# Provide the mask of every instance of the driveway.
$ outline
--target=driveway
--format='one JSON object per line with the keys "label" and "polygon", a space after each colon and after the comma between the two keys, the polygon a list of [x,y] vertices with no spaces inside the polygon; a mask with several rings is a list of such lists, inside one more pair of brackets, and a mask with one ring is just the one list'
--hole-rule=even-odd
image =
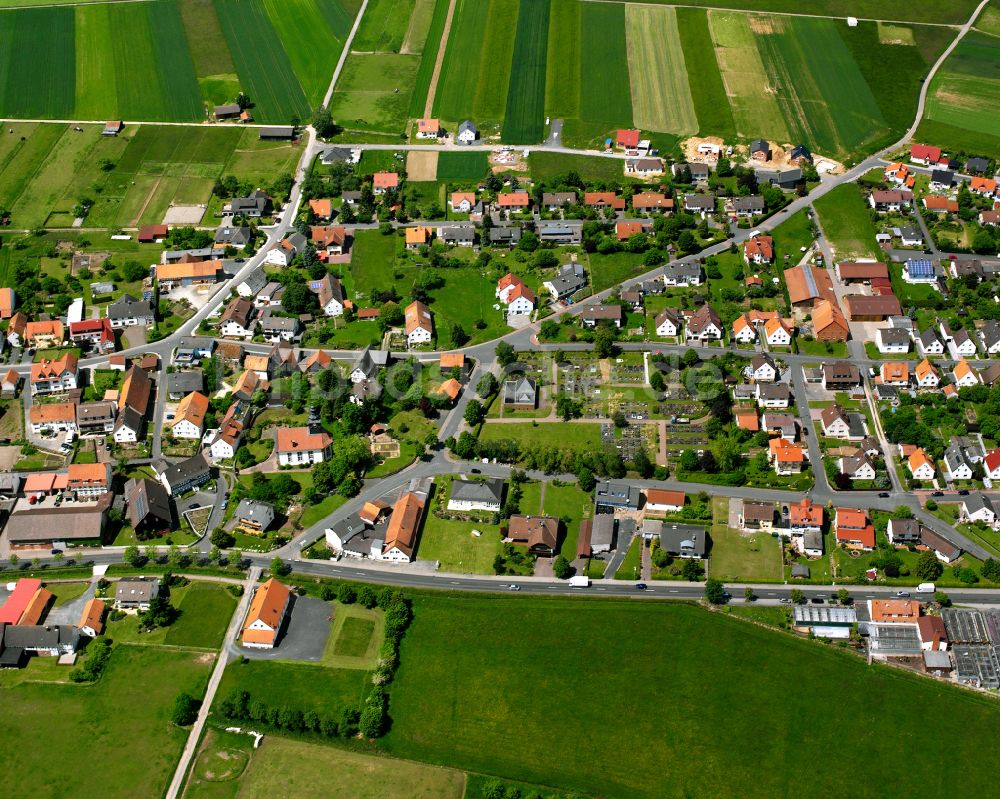
{"label": "driveway", "polygon": [[321,660],[324,648],[331,629],[332,606],[318,599],[295,596],[285,628],[276,647],[270,650],[262,650],[243,647],[237,643],[233,647],[237,653],[256,660],[288,660],[317,662]]}
{"label": "driveway", "polygon": [[75,625],[79,623],[85,604],[95,596],[97,586],[96,581],[92,581],[82,596],[78,598],[51,609],[46,618],[46,624]]}

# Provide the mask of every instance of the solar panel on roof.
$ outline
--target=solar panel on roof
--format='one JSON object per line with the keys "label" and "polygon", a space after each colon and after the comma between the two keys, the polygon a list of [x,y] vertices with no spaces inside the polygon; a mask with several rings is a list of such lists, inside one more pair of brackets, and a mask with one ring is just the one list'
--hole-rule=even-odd
{"label": "solar panel on roof", "polygon": [[911,277],[932,277],[934,274],[934,269],[932,263],[927,260],[915,260],[907,262],[907,270]]}

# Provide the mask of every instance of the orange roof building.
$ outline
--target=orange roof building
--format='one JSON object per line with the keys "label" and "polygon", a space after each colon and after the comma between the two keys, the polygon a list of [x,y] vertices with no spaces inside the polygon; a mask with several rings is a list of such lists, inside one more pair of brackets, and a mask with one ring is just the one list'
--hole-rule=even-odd
{"label": "orange roof building", "polygon": [[758,235],[746,240],[744,247],[744,255],[747,262],[752,263],[769,263],[774,259],[773,244],[773,238],[769,236]]}
{"label": "orange roof building", "polygon": [[0,624],[17,624],[37,592],[42,589],[42,581],[37,578],[20,578],[16,583],[14,588],[0,607]]}
{"label": "orange roof building", "polygon": [[850,334],[850,328],[845,316],[836,304],[826,299],[817,303],[813,310],[812,324],[815,338],[822,341],[847,341]]}
{"label": "orange roof building", "polygon": [[200,438],[204,427],[205,417],[209,408],[209,400],[207,396],[196,391],[185,396],[177,406],[175,417],[169,424],[175,436],[186,438]]}
{"label": "orange roof building", "polygon": [[438,388],[436,393],[447,397],[453,403],[461,391],[462,386],[458,380],[452,378],[443,382]]}
{"label": "orange roof building", "polygon": [[54,599],[54,595],[45,588],[38,588],[32,596],[17,623],[19,625],[33,626],[41,623]]}
{"label": "orange roof building", "polygon": [[190,283],[215,281],[222,270],[222,261],[212,260],[193,262],[179,262],[168,264],[161,264],[156,266],[156,277],[160,281]]}
{"label": "orange roof building", "polygon": [[902,600],[898,599],[880,600],[869,600],[870,617],[873,622],[894,623],[916,623],[920,617],[920,603],[916,600]]}
{"label": "orange roof building", "polygon": [[804,497],[800,502],[789,505],[789,522],[792,527],[814,528],[818,529],[822,527],[823,521],[823,509],[822,505],[816,504],[808,497]]}
{"label": "orange roof building", "polygon": [[275,448],[280,466],[307,465],[322,462],[329,457],[332,440],[327,432],[311,433],[308,427],[278,427],[276,433],[276,444]]}
{"label": "orange roof building", "polygon": [[463,369],[465,366],[465,354],[460,352],[458,353],[442,353],[440,357],[440,369],[443,370],[456,368]]}
{"label": "orange roof building", "polygon": [[61,322],[57,320],[49,321],[36,321],[28,322],[25,328],[25,338],[30,342],[40,342],[61,343],[65,337],[65,333],[64,328]]}
{"label": "orange roof building", "polygon": [[498,208],[519,209],[526,209],[530,207],[531,201],[529,193],[525,191],[518,191],[514,192],[503,192],[498,194],[496,198],[496,203]]}
{"label": "orange roof building", "polygon": [[380,500],[370,501],[365,502],[362,508],[358,513],[358,517],[367,524],[374,525],[390,510],[391,506]]}
{"label": "orange roof building", "polygon": [[329,199],[311,199],[309,202],[309,207],[312,213],[317,217],[321,219],[329,219],[333,214],[332,201]]}
{"label": "orange roof building", "polygon": [[403,562],[408,562],[413,560],[417,536],[425,501],[413,492],[406,492],[399,497],[393,508],[386,532],[386,536],[382,554],[384,560]]}
{"label": "orange roof building", "polygon": [[735,415],[738,428],[754,432],[760,431],[760,421],[758,413],[756,409],[748,409],[746,410],[736,410]]}
{"label": "orange roof building", "polygon": [[242,641],[244,646],[253,648],[270,649],[276,645],[291,599],[291,593],[288,587],[272,578],[256,589],[242,631]]}
{"label": "orange roof building", "polygon": [[0,288],[0,319],[6,320],[12,318],[16,305],[16,296],[13,289],[8,287]]}
{"label": "orange roof building", "polygon": [[397,173],[393,172],[378,172],[373,175],[373,188],[376,194],[381,193],[388,189],[394,189],[398,187],[399,183],[399,177]]}
{"label": "orange roof building", "polygon": [[645,490],[646,505],[647,510],[679,510],[683,508],[686,500],[686,494],[682,491],[651,488]]}
{"label": "orange roof building", "polygon": [[430,240],[431,236],[431,230],[427,227],[423,226],[405,227],[405,243],[407,248],[413,248],[427,244]]}
{"label": "orange roof building", "polygon": [[882,383],[887,385],[902,386],[908,386],[910,378],[909,371],[909,366],[907,362],[883,362],[880,368],[880,376]]}
{"label": "orange roof building", "polygon": [[800,444],[789,441],[783,437],[779,436],[769,441],[769,458],[778,474],[796,473],[801,471],[805,458],[803,449]]}
{"label": "orange roof building", "polygon": [[104,616],[106,608],[105,602],[101,599],[93,598],[88,601],[84,607],[78,627],[82,633],[91,637],[95,637],[101,635],[104,630]]}
{"label": "orange roof building", "polygon": [[632,235],[640,235],[645,233],[645,228],[642,222],[618,222],[616,225],[616,236],[618,240],[623,242],[628,240]]}
{"label": "orange roof building", "polygon": [[63,403],[32,404],[29,410],[29,421],[33,431],[37,433],[42,427],[54,427],[64,429],[76,429],[76,407],[74,403],[67,402]]}
{"label": "orange roof building", "polygon": [[80,496],[97,496],[111,490],[112,484],[112,473],[111,462],[105,463],[83,464],[70,464],[67,468],[67,488]]}
{"label": "orange roof building", "polygon": [[838,543],[843,543],[847,548],[871,550],[875,548],[876,540],[874,528],[865,510],[849,508],[837,508],[834,525],[836,532],[836,539]]}

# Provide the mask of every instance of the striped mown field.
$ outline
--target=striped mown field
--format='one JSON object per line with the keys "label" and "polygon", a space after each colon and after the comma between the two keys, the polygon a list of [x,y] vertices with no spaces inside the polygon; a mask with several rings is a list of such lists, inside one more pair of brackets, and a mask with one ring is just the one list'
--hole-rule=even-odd
{"label": "striped mown field", "polygon": [[546,64],[550,13],[549,2],[523,3],[518,18],[512,68],[502,135],[502,141],[512,143],[531,143],[539,141],[543,137],[544,127],[544,110],[546,87]]}
{"label": "striped mown field", "polygon": [[672,7],[644,6],[629,4],[626,8],[626,26],[631,83],[633,118],[635,125],[643,129],[690,135],[698,132],[698,120],[696,116],[678,27],[676,10]]}

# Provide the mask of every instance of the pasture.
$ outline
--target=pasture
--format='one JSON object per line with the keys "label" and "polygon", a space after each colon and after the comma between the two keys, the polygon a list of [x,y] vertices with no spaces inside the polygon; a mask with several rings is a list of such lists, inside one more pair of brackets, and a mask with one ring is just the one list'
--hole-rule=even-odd
{"label": "pasture", "polygon": [[[861,18],[920,22],[939,25],[964,23],[978,4],[977,0],[952,0],[939,4],[915,3],[909,0],[818,0],[810,0],[807,13],[840,19],[848,15],[856,16]],[[796,14],[805,11],[800,0],[744,0],[738,6],[746,11]],[[684,4],[689,6],[730,8],[734,5],[728,0],[690,0]],[[659,4],[664,0],[629,0],[632,2]]]}
{"label": "pasture", "polygon": [[362,669],[345,669],[329,668],[321,664],[272,660],[251,660],[242,664],[238,661],[228,664],[216,695],[216,702],[222,701],[234,688],[249,691],[252,695],[269,705],[296,707],[304,711],[312,709],[321,715],[331,713],[338,717],[345,707],[359,707],[371,683],[368,673]]}
{"label": "pasture", "polygon": [[535,150],[530,153],[528,161],[530,173],[534,180],[549,180],[556,177],[565,176],[570,172],[576,172],[584,181],[602,181],[624,183],[622,162],[618,159],[550,152]]}
{"label": "pasture", "polygon": [[[865,795],[889,797],[921,792],[945,796],[950,788],[937,763],[926,760],[901,762],[895,755],[901,745],[918,745],[922,719],[933,717],[940,734],[962,747],[991,734],[1000,717],[994,701],[882,666],[869,666],[855,655],[684,604],[617,602],[427,594],[414,598],[414,621],[402,643],[400,665],[391,695],[392,730],[381,742],[395,756],[549,785],[592,795],[620,797],[842,795],[844,774],[839,764],[816,760],[807,768],[788,768],[801,748],[800,732],[836,737],[844,758],[879,758],[885,779],[866,785]],[[991,751],[962,773],[969,792],[989,791],[999,760]],[[813,677],[809,691],[789,692],[772,678],[778,664]],[[763,725],[791,732],[764,747],[732,745],[759,735]],[[616,705],[613,713],[602,702],[579,702],[597,676]],[[871,697],[878,696],[894,709],[888,715],[872,709]],[[616,761],[610,768],[605,755],[613,749]]]}
{"label": "pasture", "polygon": [[[54,667],[51,657],[32,662],[24,675],[40,674],[48,666],[52,671],[47,682],[24,681],[4,687],[5,722],[0,732],[0,742],[6,751],[19,753],[8,761],[4,776],[7,790],[17,795],[60,795],[67,791],[66,773],[72,773],[72,793],[83,796],[125,797],[161,795],[170,778],[189,732],[169,723],[175,697],[183,691],[202,696],[211,666],[204,654],[158,647],[119,645],[115,647],[102,678],[93,685],[69,683],[67,667]],[[59,752],[60,769],[52,769],[52,752]]]}
{"label": "pasture", "polygon": [[696,116],[678,26],[676,9],[669,7],[626,5],[626,26],[630,73],[632,77],[632,106],[634,124],[643,129],[690,135],[698,131],[698,120]]}
{"label": "pasture", "polygon": [[330,106],[331,112],[341,125],[349,129],[397,133],[402,132],[405,127],[410,105],[410,97],[420,60],[420,56],[389,54],[352,54],[348,59],[338,81]]}
{"label": "pasture", "polygon": [[[352,43],[352,50],[358,52],[388,52],[397,53],[401,51],[403,42],[406,37],[415,5],[415,0],[370,0],[357,33]],[[419,48],[408,52],[420,52]]]}
{"label": "pasture", "polygon": [[513,62],[518,68],[512,69],[501,141],[511,143],[533,143],[543,139],[549,16],[549,2],[523,3],[519,12],[515,38]]}

